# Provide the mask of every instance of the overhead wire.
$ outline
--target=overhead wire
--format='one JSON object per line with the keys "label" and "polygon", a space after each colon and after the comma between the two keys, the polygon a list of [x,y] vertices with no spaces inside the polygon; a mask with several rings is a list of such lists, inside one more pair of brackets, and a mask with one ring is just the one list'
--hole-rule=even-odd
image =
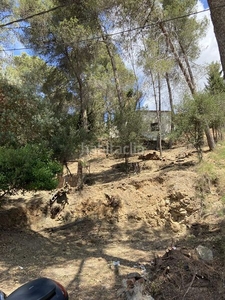
{"label": "overhead wire", "polygon": [[[50,9],[28,16],[24,18],[19,19],[3,24],[0,25],[0,28],[4,27],[30,19],[34,18],[34,17],[42,15],[56,10],[60,8],[68,6],[68,4],[64,4],[64,5],[57,6]],[[134,31],[141,30],[152,27],[152,26],[156,26],[158,22],[157,22],[149,24],[144,24],[146,25],[127,29],[112,33],[108,33],[107,36],[110,37],[123,34]],[[206,9],[194,12],[188,14],[182,15],[167,19],[164,20],[160,20],[161,23],[165,23],[180,19],[185,18],[210,11],[210,8],[206,8]],[[31,50],[34,48],[27,47],[23,47],[23,48],[4,49],[0,49],[0,52],[3,51],[7,52],[8,51]],[[79,42],[86,42],[94,40],[100,40],[102,36],[98,36],[94,37],[82,40]],[[212,8],[214,9],[218,9],[224,7],[225,7],[225,4],[221,4],[223,5],[218,5]],[[9,28],[9,30],[13,30],[16,28]]]}
{"label": "overhead wire", "polygon": [[34,17],[42,15],[56,10],[60,8],[68,6],[70,4],[63,4],[65,5],[60,5],[49,9],[44,11],[39,12],[23,18],[18,19],[8,22],[4,24],[0,24],[0,28],[4,27],[17,23],[23,22],[30,19],[34,18]]}

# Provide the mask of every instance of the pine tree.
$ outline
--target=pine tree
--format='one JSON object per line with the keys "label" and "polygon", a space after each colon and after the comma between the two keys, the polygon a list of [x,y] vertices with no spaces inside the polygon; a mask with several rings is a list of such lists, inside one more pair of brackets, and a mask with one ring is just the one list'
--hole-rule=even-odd
{"label": "pine tree", "polygon": [[221,65],[217,62],[213,62],[209,65],[208,70],[207,83],[205,87],[206,91],[213,95],[220,93],[225,92],[225,84],[224,80],[222,76]]}

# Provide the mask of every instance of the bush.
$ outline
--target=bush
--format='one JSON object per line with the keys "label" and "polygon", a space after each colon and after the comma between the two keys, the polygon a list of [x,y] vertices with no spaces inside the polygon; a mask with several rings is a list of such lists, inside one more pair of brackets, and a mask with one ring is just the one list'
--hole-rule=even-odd
{"label": "bush", "polygon": [[6,191],[10,191],[12,189],[20,189],[35,190],[33,189],[50,190],[56,188],[57,184],[58,184],[56,174],[62,172],[62,166],[58,162],[53,160],[50,151],[44,149],[37,145],[27,145],[18,149],[4,147],[0,147],[0,190]]}

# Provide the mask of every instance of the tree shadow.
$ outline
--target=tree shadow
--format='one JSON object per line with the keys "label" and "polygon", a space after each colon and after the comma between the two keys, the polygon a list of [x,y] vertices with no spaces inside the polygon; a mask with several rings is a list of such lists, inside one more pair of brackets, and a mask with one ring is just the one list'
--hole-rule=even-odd
{"label": "tree shadow", "polygon": [[[64,225],[52,228],[53,230],[48,229],[48,233],[36,232],[30,229],[28,223],[26,228],[21,226],[20,228],[0,230],[0,265],[1,273],[0,284],[2,289],[7,293],[12,292],[15,288],[28,281],[43,276],[50,277],[59,281],[67,288],[69,293],[74,294],[70,299],[88,299],[106,299],[102,291],[108,289],[109,299],[115,299],[115,292],[121,282],[121,277],[117,269],[112,265],[112,261],[119,260],[123,266],[131,267],[135,262],[121,257],[114,257],[105,251],[108,245],[118,234],[118,229],[116,225],[108,224],[103,224],[98,220],[92,220],[88,218],[73,222],[65,227]],[[107,265],[106,282],[101,281],[101,274],[102,270],[101,266],[105,268]],[[90,268],[92,263],[94,263],[96,278],[92,278],[93,274],[89,276],[87,273]],[[105,225],[105,236],[101,237],[101,227]],[[84,290],[84,286],[88,286],[90,281],[90,288]],[[100,291],[96,290],[98,282],[100,287]],[[102,295],[96,298],[92,295],[97,294]],[[84,282],[84,277],[87,282]]]}
{"label": "tree shadow", "polygon": [[85,178],[85,184],[90,185],[92,185],[96,183],[107,183],[120,181],[122,179],[127,178],[128,174],[126,172],[115,169],[116,168],[112,166],[111,169],[104,171],[103,171],[96,173],[91,173],[86,175]]}
{"label": "tree shadow", "polygon": [[21,206],[17,206],[6,209],[1,209],[0,212],[0,229],[5,230],[6,230],[9,228],[14,228],[27,227],[29,224],[29,219],[28,221],[26,210]]}
{"label": "tree shadow", "polygon": [[[50,277],[59,281],[67,288],[71,299],[108,300],[116,299],[116,292],[121,286],[121,282],[129,270],[141,272],[140,265],[144,265],[149,275],[152,271],[151,263],[156,255],[165,251],[173,246],[179,247],[193,248],[200,244],[212,247],[213,242],[213,252],[217,258],[225,257],[224,219],[218,224],[218,233],[210,231],[210,227],[205,227],[198,232],[196,237],[191,229],[188,236],[174,238],[174,234],[165,228],[153,229],[146,222],[137,222],[133,225],[128,223],[123,230],[129,238],[129,240],[118,239],[122,233],[117,222],[111,223],[102,220],[85,217],[78,219],[70,223],[48,228],[38,232],[32,231],[28,223],[16,228],[0,229],[0,266],[1,272],[0,287],[8,293],[13,291],[16,287],[32,279],[42,276]],[[133,254],[127,258],[118,251],[115,258],[108,249],[112,246],[116,247],[129,248],[131,252],[136,250],[141,251],[143,260]],[[157,276],[166,280],[164,269],[160,270]],[[173,299],[169,291],[165,291],[168,300]],[[170,279],[174,281],[177,277],[172,273]],[[33,204],[39,204],[40,199],[36,198]],[[159,294],[154,299],[165,299]],[[185,284],[184,292],[178,295],[183,295],[188,288]],[[113,263],[117,261],[121,262],[119,267]],[[188,276],[189,284],[192,278]],[[158,281],[158,277],[153,280]],[[170,284],[171,289],[174,284]]]}

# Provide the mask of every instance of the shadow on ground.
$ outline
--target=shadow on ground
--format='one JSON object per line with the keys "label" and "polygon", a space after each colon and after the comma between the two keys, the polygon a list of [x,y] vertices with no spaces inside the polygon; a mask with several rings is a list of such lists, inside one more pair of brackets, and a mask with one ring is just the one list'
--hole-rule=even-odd
{"label": "shadow on ground", "polygon": [[[162,253],[171,248],[173,239],[163,238],[163,232],[158,231],[152,232],[148,231],[147,225],[143,223],[135,230],[125,228],[126,234],[130,240],[122,240],[122,233],[116,224],[112,224],[102,221],[85,218],[73,222],[66,225],[50,228],[38,233],[31,230],[28,223],[25,228],[1,229],[0,234],[0,264],[1,268],[0,287],[8,292],[27,281],[42,276],[47,276],[58,280],[65,285],[70,294],[70,299],[108,300],[116,299],[116,292],[121,286],[121,281],[129,271],[141,271],[137,267],[141,262],[150,274],[156,268],[151,276],[154,284],[149,285],[150,292],[154,295],[155,299],[182,299],[190,284],[190,292],[186,294],[185,299],[210,299],[203,296],[207,294],[213,299],[225,299],[221,293],[224,289],[222,282],[224,278],[219,279],[218,271],[223,269],[224,261],[218,261],[218,257],[225,257],[225,240],[222,234],[216,235],[209,232],[200,233],[197,238],[192,234],[186,239],[177,239],[174,245],[180,249],[191,249],[200,243],[214,248],[215,264],[203,268],[199,261],[195,264],[196,282],[191,283],[193,279],[193,260],[185,254],[185,259],[176,251],[171,255],[163,258],[163,260],[152,268],[151,264],[156,253]],[[118,248],[117,256],[110,254],[112,248]],[[173,290],[179,289],[179,297],[174,297]],[[140,257],[134,256],[132,251],[141,251]],[[120,267],[116,269],[113,263],[120,260]],[[199,275],[203,276],[202,285],[199,285]],[[197,286],[202,295],[194,293]],[[177,276],[178,272],[184,278],[180,281]],[[224,228],[224,222],[220,222],[219,228]],[[170,266],[170,271],[166,273],[166,266]],[[125,248],[130,249],[126,256]],[[163,285],[167,281],[167,288]],[[173,265],[176,274],[172,271]],[[213,275],[216,279],[211,281]],[[178,260],[179,265],[175,264]],[[217,269],[215,274],[215,266]]]}

